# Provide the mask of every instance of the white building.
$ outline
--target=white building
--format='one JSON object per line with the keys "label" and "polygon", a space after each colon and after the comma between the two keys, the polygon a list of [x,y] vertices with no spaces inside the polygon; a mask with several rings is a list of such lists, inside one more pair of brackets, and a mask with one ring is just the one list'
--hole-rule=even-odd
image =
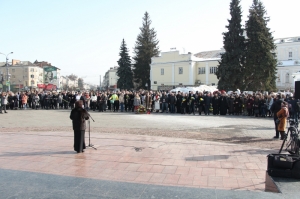
{"label": "white building", "polygon": [[116,67],[110,67],[110,68],[105,74],[102,84],[102,88],[105,89],[116,89],[117,87],[117,82],[119,78],[117,75],[117,72],[118,66],[114,66]]}
{"label": "white building", "polygon": [[220,50],[208,51],[200,52],[194,55],[192,53],[182,54],[176,50],[172,50],[167,52],[163,52],[158,56],[152,57],[150,67],[151,90],[169,90],[175,87],[186,86],[198,86],[202,84],[209,85],[218,85],[218,80],[215,74],[218,68],[218,61],[220,60],[221,54],[225,51],[222,49]]}
{"label": "white building", "polygon": [[277,48],[275,52],[277,57],[278,62],[277,63],[277,76],[276,85],[279,90],[294,90],[294,85],[295,87],[294,81],[297,80],[296,77],[295,73],[299,72],[300,70],[300,36],[295,37],[281,38],[275,39],[274,43],[276,44]]}

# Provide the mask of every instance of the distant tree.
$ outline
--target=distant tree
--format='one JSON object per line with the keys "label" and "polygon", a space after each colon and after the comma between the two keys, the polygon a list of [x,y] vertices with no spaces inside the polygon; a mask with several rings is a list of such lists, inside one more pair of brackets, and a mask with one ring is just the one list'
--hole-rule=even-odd
{"label": "distant tree", "polygon": [[120,59],[118,60],[118,64],[119,66],[117,70],[117,74],[119,78],[117,82],[117,87],[121,89],[126,89],[128,90],[133,88],[133,73],[131,67],[131,61],[130,57],[128,53],[128,50],[126,46],[125,40],[123,38],[120,48],[120,54],[119,52]]}
{"label": "distant tree", "polygon": [[68,88],[67,84],[63,84],[62,88],[64,91],[68,90]]}
{"label": "distant tree", "polygon": [[72,74],[66,77],[73,81],[74,81],[79,77],[74,74]]}
{"label": "distant tree", "polygon": [[81,78],[79,78],[78,81],[78,87],[81,89],[85,88],[84,87],[84,80]]}
{"label": "distant tree", "polygon": [[243,86],[243,68],[244,64],[245,42],[245,37],[243,36],[244,30],[241,25],[242,17],[242,13],[240,4],[240,0],[232,0],[230,4],[230,11],[231,19],[228,19],[229,25],[225,27],[229,30],[223,33],[223,41],[225,52],[221,55],[221,59],[219,62],[218,70],[216,73],[217,77],[219,80],[218,85],[218,89],[223,90],[232,90],[241,89]]}
{"label": "distant tree", "polygon": [[276,70],[277,62],[275,57],[273,53],[276,48],[274,43],[272,34],[267,26],[268,21],[269,23],[269,18],[264,15],[266,15],[266,11],[261,1],[257,0],[253,0],[253,3],[249,10],[248,22],[246,20],[247,44],[246,52],[245,57],[246,57],[245,70],[245,84],[247,90],[251,90],[255,91],[260,90],[266,90],[271,91],[276,89]]}
{"label": "distant tree", "polygon": [[137,85],[138,88],[142,88],[147,89],[149,89],[145,87],[146,83],[150,86],[151,85],[150,78],[150,70],[151,58],[158,55],[159,53],[159,45],[158,47],[159,42],[156,38],[157,34],[154,28],[150,28],[151,22],[148,12],[145,12],[143,19],[143,24],[141,28],[140,27],[141,33],[137,36],[137,40],[135,44],[134,51],[135,56],[133,57],[134,63],[134,70],[133,68],[134,76],[134,80]]}

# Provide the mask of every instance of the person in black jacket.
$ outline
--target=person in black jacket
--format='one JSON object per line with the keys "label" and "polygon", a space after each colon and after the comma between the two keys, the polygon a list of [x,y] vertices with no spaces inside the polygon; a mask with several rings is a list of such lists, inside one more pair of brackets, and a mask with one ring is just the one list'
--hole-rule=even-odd
{"label": "person in black jacket", "polygon": [[70,102],[69,100],[71,109],[75,108],[74,107],[74,105],[76,101],[76,97],[74,93],[70,93],[69,96],[68,95]]}
{"label": "person in black jacket", "polygon": [[189,106],[189,114],[193,113],[195,116],[195,101],[196,97],[194,93],[193,92],[192,90],[191,93],[190,92],[188,100]]}
{"label": "person in black jacket", "polygon": [[204,102],[204,109],[205,115],[209,115],[209,110],[211,103],[211,98],[210,93],[206,93],[203,98]]}
{"label": "person in black jacket", "polygon": [[179,90],[177,95],[176,96],[176,100],[177,98],[176,103],[176,107],[177,113],[181,113],[181,108],[182,96]]}
{"label": "person in black jacket", "polygon": [[161,113],[165,112],[164,111],[165,109],[167,114],[168,112],[168,97],[166,93],[167,92],[164,92],[161,97],[160,100],[161,105],[162,103],[162,109]]}
{"label": "person in black jacket", "polygon": [[63,103],[64,109],[68,109],[69,101],[69,92],[66,94],[64,91],[62,98],[63,96]]}
{"label": "person in black jacket", "polygon": [[174,93],[171,93],[168,100],[170,105],[170,113],[175,113],[176,96],[175,98]]}
{"label": "person in black jacket", "polygon": [[281,104],[282,102],[281,95],[277,95],[276,98],[276,99],[273,103],[271,107],[271,110],[274,116],[274,121],[276,134],[273,138],[277,139],[279,138],[278,123],[275,121],[278,119],[277,115],[277,111],[278,113],[281,109]]}
{"label": "person in black jacket", "polygon": [[228,105],[227,96],[226,98],[226,93],[222,93],[222,95],[219,99],[220,113],[220,115],[226,115],[227,113]]}
{"label": "person in black jacket", "polygon": [[186,93],[187,94],[182,93],[181,109],[181,114],[186,114],[186,110],[188,98],[188,94]]}
{"label": "person in black jacket", "polygon": [[220,103],[219,94],[217,93],[216,92],[212,98],[213,115],[219,115],[220,113]]}
{"label": "person in black jacket", "polygon": [[83,107],[83,101],[80,100],[75,102],[75,108],[71,110],[70,119],[72,120],[72,124],[74,132],[74,150],[78,153],[84,152],[85,147],[86,149],[85,142],[85,137],[86,121],[84,121],[89,119],[89,115],[87,111],[81,107]]}

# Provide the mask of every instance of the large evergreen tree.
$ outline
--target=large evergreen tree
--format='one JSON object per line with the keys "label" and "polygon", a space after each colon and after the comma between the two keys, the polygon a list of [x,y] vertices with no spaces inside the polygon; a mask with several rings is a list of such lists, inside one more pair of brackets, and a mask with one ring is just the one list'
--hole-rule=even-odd
{"label": "large evergreen tree", "polygon": [[126,89],[128,90],[133,88],[133,73],[131,69],[131,60],[129,54],[128,55],[128,50],[126,46],[125,40],[123,39],[121,44],[119,56],[120,56],[120,59],[118,61],[119,69],[118,67],[117,74],[119,78],[117,82],[117,84],[118,88],[122,89]]}
{"label": "large evergreen tree", "polygon": [[154,28],[150,28],[151,22],[149,14],[146,12],[144,15],[143,20],[143,24],[141,28],[140,27],[141,33],[137,36],[137,40],[134,49],[135,56],[133,58],[135,63],[134,64],[134,80],[137,85],[138,88],[143,88],[148,89],[145,85],[151,86],[150,77],[150,70],[151,58],[158,55],[159,53],[159,49],[158,45],[159,41],[156,38],[156,32]]}
{"label": "large evergreen tree", "polygon": [[244,61],[245,43],[245,39],[243,35],[244,31],[241,24],[242,19],[242,13],[240,4],[240,0],[232,0],[230,4],[230,11],[231,19],[228,20],[229,24],[226,28],[228,29],[228,32],[223,33],[223,41],[225,52],[221,55],[221,59],[219,63],[218,70],[216,74],[219,80],[218,85],[218,89],[223,90],[234,90],[243,88],[243,71]]}
{"label": "large evergreen tree", "polygon": [[253,3],[249,10],[248,22],[247,20],[246,22],[247,42],[247,46],[245,55],[246,59],[245,70],[245,85],[247,90],[251,90],[255,91],[260,90],[266,90],[270,91],[276,89],[276,68],[277,62],[275,57],[273,53],[276,48],[275,43],[274,45],[272,34],[267,26],[268,21],[269,23],[269,18],[264,15],[266,15],[266,11],[261,1],[257,0],[253,0]]}

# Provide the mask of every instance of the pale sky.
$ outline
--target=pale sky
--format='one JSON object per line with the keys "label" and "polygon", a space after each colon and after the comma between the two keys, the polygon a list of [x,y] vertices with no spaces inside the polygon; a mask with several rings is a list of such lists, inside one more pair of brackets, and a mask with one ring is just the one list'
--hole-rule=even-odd
{"label": "pale sky", "polygon": [[[226,31],[225,26],[228,25],[230,0],[128,0],[8,0],[0,0],[1,11],[0,52],[6,54],[12,51],[15,53],[8,58],[24,61],[47,61],[61,69],[62,75],[68,75],[72,73],[84,78],[87,83],[99,84],[100,79],[110,67],[117,66],[118,55],[121,42],[124,37],[131,56],[137,36],[140,32],[139,28],[142,26],[142,18],[145,12],[148,11],[159,40],[160,51],[168,51],[174,47],[181,51],[196,53],[203,51],[220,49],[223,45],[223,39],[222,32]],[[300,0],[262,0],[264,5],[271,20],[269,26],[273,32],[274,38],[300,36],[298,24]],[[243,19],[247,21],[248,11],[253,0],[242,0]],[[5,62],[5,56],[0,55],[0,62]]]}

